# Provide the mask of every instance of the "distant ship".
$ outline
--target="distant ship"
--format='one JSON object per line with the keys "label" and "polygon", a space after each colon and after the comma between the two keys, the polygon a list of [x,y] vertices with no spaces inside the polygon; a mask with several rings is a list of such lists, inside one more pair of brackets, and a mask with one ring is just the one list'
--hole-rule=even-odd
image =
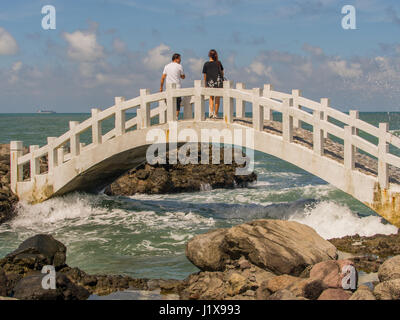
{"label": "distant ship", "polygon": [[44,114],[53,114],[57,112],[50,110],[49,110],[38,110],[37,113]]}

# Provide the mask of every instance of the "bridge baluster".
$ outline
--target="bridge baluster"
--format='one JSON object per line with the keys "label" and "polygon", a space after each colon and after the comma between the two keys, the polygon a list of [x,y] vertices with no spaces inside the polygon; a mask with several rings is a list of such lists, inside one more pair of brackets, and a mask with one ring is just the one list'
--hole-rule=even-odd
{"label": "bridge baluster", "polygon": [[260,103],[260,98],[262,95],[262,90],[259,88],[253,88],[252,92],[253,92],[252,96],[253,102],[252,100],[253,128],[258,131],[262,131],[263,129],[263,120],[264,122],[263,107]]}
{"label": "bridge baluster", "polygon": [[[330,106],[330,99],[328,98],[322,98],[320,99],[320,103],[323,113],[323,120],[326,122],[328,122],[328,114],[327,110]],[[325,129],[323,133],[324,137],[324,138],[328,138],[328,133]]]}
{"label": "bridge baluster", "polygon": [[92,121],[92,143],[95,145],[101,144],[102,142],[102,129],[101,122],[98,118],[98,114],[102,111],[101,110],[97,108],[93,108],[91,109]]}
{"label": "bridge baluster", "polygon": [[159,123],[161,124],[166,122],[166,115],[167,109],[165,100],[161,100],[160,102],[159,100],[159,107],[160,111],[159,118]]}
{"label": "bridge baluster", "polygon": [[[272,97],[273,85],[269,84],[265,84],[263,88],[263,96],[267,98],[271,98]],[[272,109],[270,107],[266,106],[264,106],[264,119],[270,121],[274,120],[273,119]]]}
{"label": "bridge baluster", "polygon": [[115,97],[115,104],[116,108],[115,115],[115,132],[116,136],[120,136],[124,134],[125,132],[125,121],[126,123],[125,115],[125,111],[122,110],[122,104],[125,100],[125,97]]}
{"label": "bridge baluster", "polygon": [[30,153],[31,153],[30,168],[30,177],[32,180],[35,176],[40,174],[40,160],[35,155],[35,151],[39,149],[39,145],[31,145],[29,149]]}
{"label": "bridge baluster", "polygon": [[204,96],[202,93],[202,89],[204,86],[204,80],[195,80],[194,83],[195,93],[194,97],[195,103],[194,102],[195,116],[195,120],[198,121],[204,121],[205,119],[205,107]]}
{"label": "bridge baluster", "polygon": [[173,95],[176,88],[176,84],[174,83],[167,83],[166,89],[167,99],[167,121],[169,122],[173,121],[177,121],[176,110],[177,101],[177,97],[174,97]]}
{"label": "bridge baluster", "polygon": [[183,115],[185,120],[190,119],[194,118],[193,117],[192,107],[190,102],[191,98],[190,96],[186,96],[188,97],[183,97],[183,108],[184,106]]}
{"label": "bridge baluster", "polygon": [[386,161],[386,154],[389,153],[389,145],[387,142],[386,136],[389,129],[389,123],[379,123],[379,129],[380,131],[378,147],[378,181],[382,189],[387,189],[389,185],[389,169],[388,165]]}
{"label": "bridge baluster", "polygon": [[64,162],[64,146],[62,146],[57,149],[58,166],[62,165]]}
{"label": "bridge baluster", "polygon": [[[240,118],[244,118],[245,116],[245,101],[244,101],[241,99],[236,99],[236,117]],[[240,90],[244,90],[246,87],[244,83],[237,83],[236,85],[236,89]]]}
{"label": "bridge baluster", "polygon": [[324,112],[323,112],[319,110],[313,110],[314,121],[313,122],[313,149],[314,153],[320,156],[323,156],[324,151],[324,131],[322,126],[321,125],[321,121],[323,121]]}
{"label": "bridge baluster", "polygon": [[293,140],[293,118],[290,114],[289,108],[293,107],[293,99],[291,98],[286,98],[283,100],[282,107],[282,132],[283,140],[288,142],[292,142]]}
{"label": "bridge baluster", "polygon": [[355,131],[353,126],[344,126],[344,164],[345,168],[352,170],[355,168],[355,148],[352,142],[352,137]]}
{"label": "bridge baluster", "polygon": [[[297,89],[293,89],[292,91],[293,103],[293,108],[296,109],[301,109],[298,101],[298,98],[301,97],[301,91]],[[296,128],[300,128],[301,126],[301,120],[294,118],[293,121],[293,126]]]}
{"label": "bridge baluster", "polygon": [[23,154],[23,142],[21,141],[11,141],[10,146],[10,182],[11,190],[16,194],[16,190],[17,182],[23,181],[23,167],[22,165],[18,165],[18,158],[22,156]]}
{"label": "bridge baluster", "polygon": [[[349,115],[351,119],[351,121],[350,125],[353,125],[351,126],[356,127],[355,119],[359,119],[359,111],[357,110],[349,110]],[[357,128],[355,128],[355,134],[358,135],[359,133],[359,129]]]}
{"label": "bridge baluster", "polygon": [[54,172],[54,168],[57,166],[58,159],[57,158],[57,150],[54,146],[53,143],[56,139],[56,137],[48,137],[47,140],[49,146],[48,155],[48,173],[51,174]]}
{"label": "bridge baluster", "polygon": [[233,81],[224,81],[223,84],[224,91],[223,96],[223,107],[224,119],[226,123],[232,123],[233,121],[233,98],[231,98],[230,91],[233,87]]}
{"label": "bridge baluster", "polygon": [[78,156],[80,152],[80,139],[79,134],[73,129],[80,123],[77,121],[70,121],[69,123],[70,131],[71,129],[70,146],[71,156],[74,157],[74,156]]}
{"label": "bridge baluster", "polygon": [[146,101],[146,96],[150,94],[150,90],[148,89],[140,89],[141,104],[140,107],[140,128],[145,128],[150,127],[150,103]]}

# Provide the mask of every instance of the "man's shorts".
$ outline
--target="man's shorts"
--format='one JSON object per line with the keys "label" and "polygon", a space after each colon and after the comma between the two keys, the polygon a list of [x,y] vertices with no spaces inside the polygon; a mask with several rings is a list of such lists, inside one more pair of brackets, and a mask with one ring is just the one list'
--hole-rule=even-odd
{"label": "man's shorts", "polygon": [[182,99],[181,97],[177,97],[177,111],[181,111],[180,110]]}

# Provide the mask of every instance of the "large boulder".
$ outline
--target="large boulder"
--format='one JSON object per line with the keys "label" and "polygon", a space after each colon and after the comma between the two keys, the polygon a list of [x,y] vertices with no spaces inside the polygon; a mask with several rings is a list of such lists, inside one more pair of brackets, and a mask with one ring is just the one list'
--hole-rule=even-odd
{"label": "large boulder", "polygon": [[[342,282],[344,275],[343,271],[345,266],[349,266],[353,267],[356,273],[356,281],[357,277],[357,272],[352,261],[348,260],[328,260],[330,261],[325,261],[315,264],[310,271],[310,278],[317,280],[321,280],[324,285],[328,288],[343,288]],[[357,280],[355,285],[357,287]]]}
{"label": "large boulder", "polygon": [[86,300],[90,294],[86,289],[71,282],[68,277],[61,273],[57,273],[56,278],[56,289],[44,289],[42,285],[42,281],[45,274],[35,273],[36,274],[29,275],[20,280],[13,289],[13,297],[22,300]]}
{"label": "large boulder", "polygon": [[374,287],[374,292],[373,292],[375,296],[378,300],[399,300],[400,298],[400,279],[393,279],[395,280],[391,280],[385,281],[380,283]]}
{"label": "large boulder", "polygon": [[399,279],[400,277],[400,255],[398,255],[388,259],[379,267],[378,272],[378,277],[381,282],[389,280]]}
{"label": "large boulder", "polygon": [[342,289],[336,288],[337,289],[331,288],[327,288],[329,289],[324,290],[320,296],[319,296],[318,300],[349,300],[352,295],[352,293],[348,291]]}
{"label": "large boulder", "polygon": [[227,229],[216,229],[208,232],[204,234],[200,234],[190,241],[187,244],[185,252],[188,259],[201,270],[206,271],[224,271],[226,263],[229,258],[228,254],[222,251],[221,248]]}
{"label": "large boulder", "polygon": [[255,299],[253,298],[264,299],[269,295],[268,291],[261,294],[262,289],[257,293],[258,289],[267,281],[276,275],[252,265],[244,268],[239,267],[244,265],[243,260],[242,263],[236,267],[231,266],[222,272],[218,271],[212,272],[206,271],[191,275],[180,284],[180,298],[184,300],[189,299],[210,299],[214,300],[229,299]]}
{"label": "large boulder", "polygon": [[376,300],[375,296],[373,294],[369,288],[368,286],[362,285],[353,293],[353,295],[348,299],[351,300]]}
{"label": "large boulder", "polygon": [[224,265],[244,257],[251,263],[261,268],[277,274],[289,274],[297,276],[307,267],[319,262],[337,258],[336,248],[317,234],[312,228],[294,221],[272,220],[263,219],[243,224],[227,229],[219,229],[207,234],[199,235],[190,240],[187,245],[186,252],[188,259],[202,270],[217,271],[223,269]]}
{"label": "large boulder", "polygon": [[33,270],[41,270],[44,265],[52,265],[57,269],[65,266],[66,258],[66,247],[60,242],[55,239],[50,235],[43,234],[39,234],[25,240],[16,250],[9,254],[3,259],[0,260],[0,266],[8,264],[8,269],[10,265],[12,265]]}

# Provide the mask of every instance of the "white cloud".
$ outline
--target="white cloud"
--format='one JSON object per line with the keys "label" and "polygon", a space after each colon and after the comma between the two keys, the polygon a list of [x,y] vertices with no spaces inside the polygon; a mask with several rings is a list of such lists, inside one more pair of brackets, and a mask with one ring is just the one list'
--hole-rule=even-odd
{"label": "white cloud", "polygon": [[188,66],[190,71],[199,77],[201,75],[204,62],[204,60],[200,58],[189,58],[188,61]]}
{"label": "white cloud", "polygon": [[125,53],[127,49],[126,47],[126,43],[121,40],[117,38],[113,40],[113,48],[116,53],[120,54]]}
{"label": "white cloud", "polygon": [[328,65],[332,72],[344,78],[352,78],[359,77],[361,76],[363,72],[359,63],[348,63],[348,62],[344,60],[340,60],[338,61],[328,61]]}
{"label": "white cloud", "polygon": [[18,45],[16,41],[11,34],[4,29],[5,28],[0,27],[0,55],[13,55],[17,53],[18,51]]}
{"label": "white cloud", "polygon": [[69,57],[74,60],[84,62],[91,62],[103,57],[104,57],[104,48],[98,44],[96,34],[93,32],[85,32],[78,30],[72,33],[64,33],[63,36],[68,44],[68,50],[67,52]]}
{"label": "white cloud", "polygon": [[150,69],[155,70],[159,70],[166,64],[171,61],[172,52],[171,51],[170,47],[164,44],[160,44],[160,45],[148,51],[146,56],[143,60],[144,64]]}

